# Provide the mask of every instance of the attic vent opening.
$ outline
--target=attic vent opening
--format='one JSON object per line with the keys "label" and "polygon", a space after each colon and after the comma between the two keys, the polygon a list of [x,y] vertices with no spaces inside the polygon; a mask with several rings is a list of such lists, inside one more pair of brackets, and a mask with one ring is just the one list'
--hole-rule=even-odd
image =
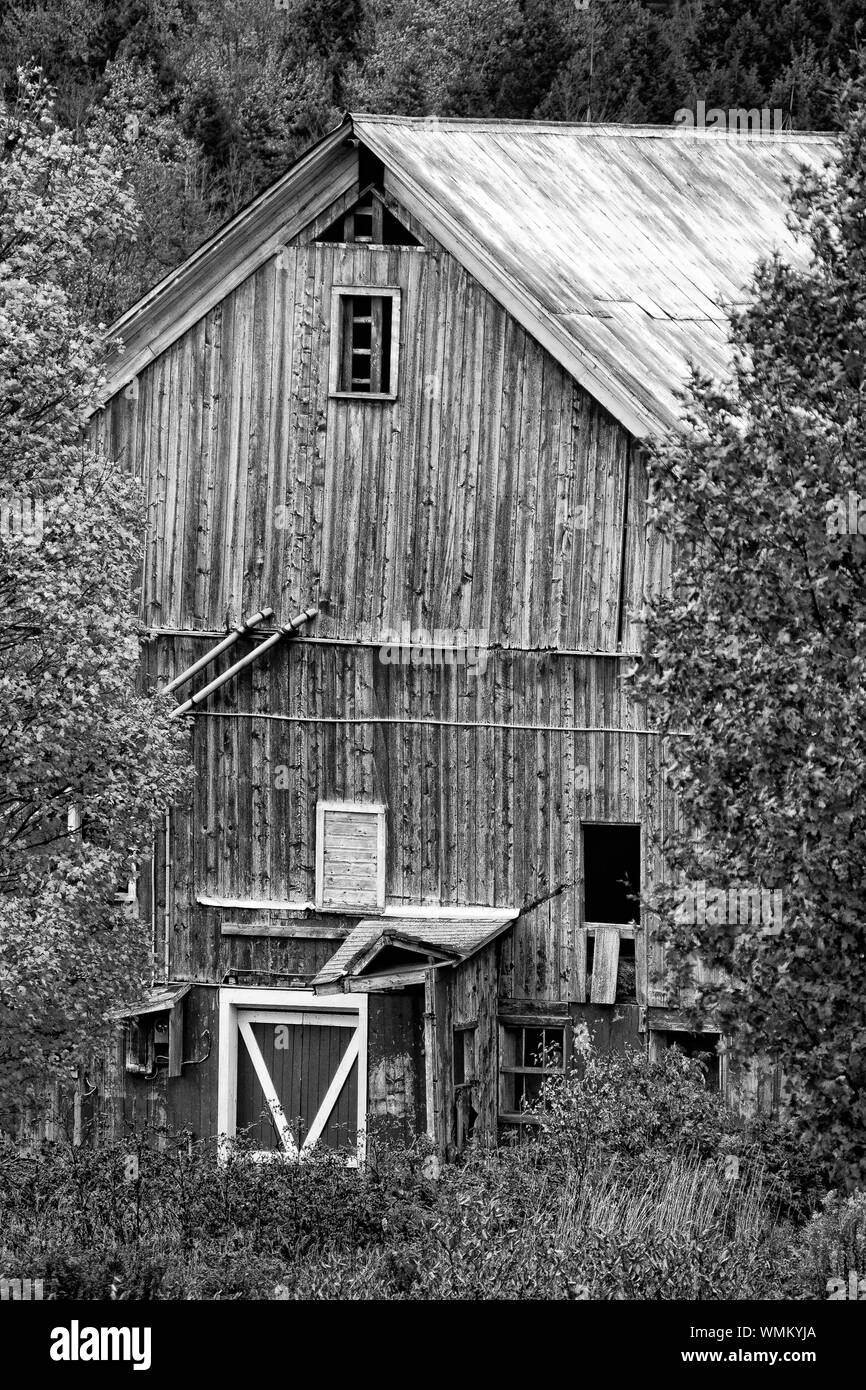
{"label": "attic vent opening", "polygon": [[345,244],[365,244],[385,246],[405,246],[418,247],[420,243],[385,206],[375,191],[367,189],[349,210],[337,217],[314,239],[318,243]]}
{"label": "attic vent opening", "polygon": [[369,204],[356,206],[354,213],[350,214],[352,225],[351,229],[353,233],[352,239],[356,242],[374,242],[374,216],[372,199]]}

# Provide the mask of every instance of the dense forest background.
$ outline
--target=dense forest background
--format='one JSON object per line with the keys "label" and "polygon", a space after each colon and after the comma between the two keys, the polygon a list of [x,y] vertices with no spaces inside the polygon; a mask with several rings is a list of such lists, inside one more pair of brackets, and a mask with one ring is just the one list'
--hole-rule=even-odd
{"label": "dense forest background", "polygon": [[835,124],[833,91],[858,45],[862,0],[533,0],[10,0],[0,19],[0,72],[7,102],[15,102],[17,68],[35,62],[55,94],[57,119],[81,141],[102,142],[117,151],[141,212],[141,229],[112,278],[112,295],[92,308],[99,318],[110,319],[189,253],[211,231],[283,171],[304,148],[336,123],[344,109],[410,114],[668,123],[681,106],[770,106],[794,128],[829,129]]}

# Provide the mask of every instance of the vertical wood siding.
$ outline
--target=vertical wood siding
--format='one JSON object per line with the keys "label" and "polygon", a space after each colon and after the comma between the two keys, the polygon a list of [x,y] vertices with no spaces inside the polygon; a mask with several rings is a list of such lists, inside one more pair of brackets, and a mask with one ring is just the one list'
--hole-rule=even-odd
{"label": "vertical wood siding", "polygon": [[[228,969],[260,970],[268,974],[313,973],[337,944],[315,939],[305,960],[297,941],[265,936],[268,924],[287,914],[258,912],[264,939],[225,940],[219,925],[240,920],[238,909],[203,906],[199,897],[311,904],[315,893],[316,804],[320,801],[366,801],[386,806],[386,904],[517,907],[520,915],[502,949],[502,989],[509,997],[583,1000],[586,996],[580,823],[585,820],[657,823],[659,791],[646,775],[657,757],[655,738],[645,736],[642,713],[630,700],[616,659],[500,651],[481,674],[466,668],[384,664],[380,648],[312,644],[302,640],[284,643],[217,692],[205,712],[188,721],[196,774],[190,799],[172,814],[173,921],[170,954],[172,978],[220,980]],[[159,638],[147,647],[147,678],[160,686],[202,651],[203,638]],[[157,948],[161,960],[163,917],[157,906]],[[639,1002],[647,1003],[644,973],[639,970]],[[577,726],[624,732],[567,732]],[[650,854],[645,886],[655,868]]]}
{"label": "vertical wood siding", "polygon": [[[641,822],[645,892],[665,874],[657,841],[677,815],[663,780],[664,753],[629,695],[617,650],[638,651],[640,604],[667,579],[671,557],[647,529],[647,478],[640,454],[629,437],[449,255],[413,224],[422,248],[292,244],[231,292],[138,376],[138,391],[111,400],[94,426],[105,447],[142,481],[148,509],[139,616],[155,633],[144,649],[143,680],[159,688],[213,644],[212,632],[269,603],[282,623],[313,602],[321,611],[299,640],[283,643],[220,690],[188,725],[196,776],[189,796],[171,815],[168,941],[159,843],[152,904],[147,883],[142,907],[153,914],[157,956],[175,980],[308,984],[359,918],[306,911],[315,896],[316,806],[320,800],[380,803],[387,809],[386,904],[512,907],[520,913],[511,932],[460,969],[437,975],[434,1070],[438,1139],[454,1143],[452,1029],[474,1021],[479,1085],[473,1101],[483,1133],[496,1132],[497,998],[513,1008],[589,1009],[580,824],[583,820]],[[342,284],[401,289],[399,393],[394,403],[335,399],[328,396],[332,289]],[[420,1132],[426,1123],[423,997],[409,994],[370,1000],[370,1114],[395,1131]],[[206,1132],[215,1107],[215,1061],[185,1070],[168,1114],[159,1084],[112,1079],[119,1122],[165,1116]],[[624,1031],[632,1038],[646,1006],[673,1004],[661,982],[665,957],[644,916],[636,938],[636,999]],[[485,650],[480,664],[395,664],[394,641],[422,629],[436,641],[478,639]],[[215,1012],[216,989],[196,991],[189,1023]],[[223,671],[251,645],[244,639],[207,674]],[[257,901],[273,907],[215,906],[206,899]]]}
{"label": "vertical wood siding", "polygon": [[[100,424],[107,447],[144,482],[149,520],[140,615],[149,626],[214,628],[268,602],[285,621],[313,600],[324,605],[315,627],[320,635],[370,639],[398,626],[484,630],[497,646],[616,651],[629,436],[448,255],[438,249],[311,245],[290,246],[255,273],[140,374],[136,400],[121,393],[108,403]],[[394,403],[329,398],[328,383],[332,285],[387,285],[402,289],[399,397]],[[629,497],[629,538],[642,547],[644,492],[635,459]],[[624,571],[636,602],[643,568],[631,555]]]}

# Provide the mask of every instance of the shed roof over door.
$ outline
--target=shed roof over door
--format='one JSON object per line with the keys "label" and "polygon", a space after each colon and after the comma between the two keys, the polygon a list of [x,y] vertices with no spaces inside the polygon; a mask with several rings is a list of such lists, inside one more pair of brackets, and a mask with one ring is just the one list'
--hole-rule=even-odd
{"label": "shed roof over door", "polygon": [[512,926],[515,913],[511,910],[491,910],[486,914],[462,918],[458,915],[438,918],[428,917],[391,919],[379,917],[360,921],[313,980],[314,988],[331,985],[353,974],[356,967],[371,957],[377,945],[414,943],[419,949],[419,964],[423,964],[425,949],[441,959],[459,963]]}

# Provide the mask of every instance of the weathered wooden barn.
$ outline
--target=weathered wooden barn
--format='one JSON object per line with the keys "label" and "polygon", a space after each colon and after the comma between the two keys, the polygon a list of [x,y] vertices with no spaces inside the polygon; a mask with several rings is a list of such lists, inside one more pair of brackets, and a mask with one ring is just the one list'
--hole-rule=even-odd
{"label": "weathered wooden barn", "polygon": [[[140,595],[143,680],[176,690],[197,774],[189,802],[174,808],[136,889],[153,938],[155,991],[129,1013],[105,1086],[115,1123],[186,1125],[199,1136],[251,1128],[264,1152],[428,1133],[445,1152],[517,1125],[544,1072],[566,1066],[575,1025],[588,1023],[600,1047],[717,1047],[689,1033],[644,901],[665,878],[656,840],[677,814],[664,787],[665,749],[628,693],[644,598],[665,584],[670,557],[648,527],[644,441],[676,424],[689,359],[717,373],[727,364],[724,300],[738,302],[756,261],[777,246],[798,258],[785,224],[786,178],[825,159],[828,140],[812,135],[347,116],[342,124],[114,325],[126,349],[110,361],[107,398],[94,427],[107,450],[142,480],[150,509]],[[715,1081],[733,1091],[721,1049]]]}

